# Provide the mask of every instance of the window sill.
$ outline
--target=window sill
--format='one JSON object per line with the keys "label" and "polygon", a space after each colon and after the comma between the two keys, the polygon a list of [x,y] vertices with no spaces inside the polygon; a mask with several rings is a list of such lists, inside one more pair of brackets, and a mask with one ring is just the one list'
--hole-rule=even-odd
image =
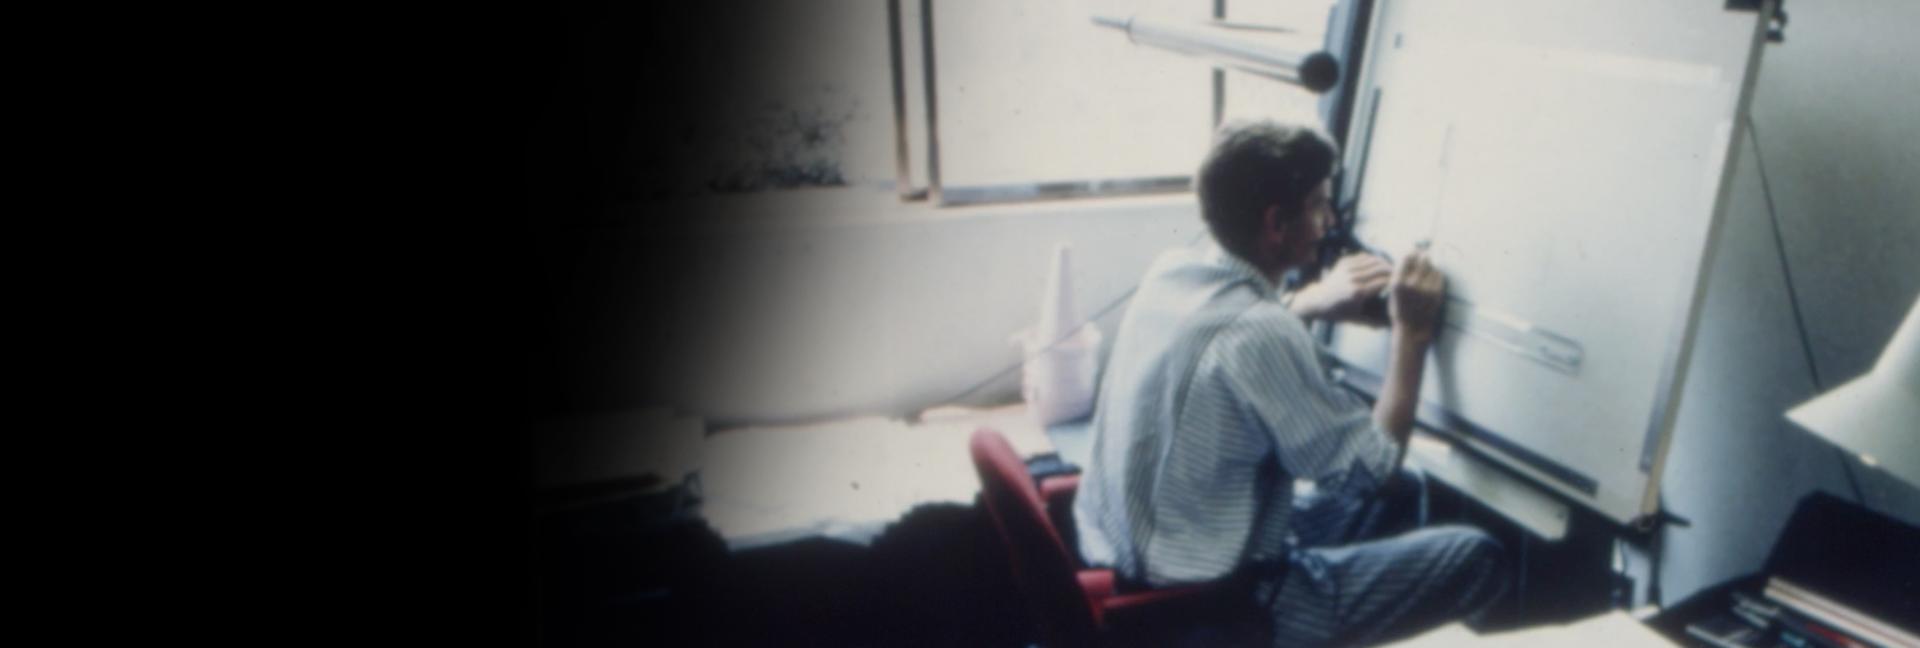
{"label": "window sill", "polygon": [[960,221],[977,221],[1051,214],[1071,214],[1099,211],[1157,210],[1195,206],[1195,198],[1191,191],[1121,196],[1054,199],[961,206],[937,207],[927,201],[902,201],[894,192],[870,187],[839,187],[784,190],[738,195],[723,195],[636,205],[633,213],[670,213],[693,220],[696,232],[709,235],[754,234],[880,227]]}

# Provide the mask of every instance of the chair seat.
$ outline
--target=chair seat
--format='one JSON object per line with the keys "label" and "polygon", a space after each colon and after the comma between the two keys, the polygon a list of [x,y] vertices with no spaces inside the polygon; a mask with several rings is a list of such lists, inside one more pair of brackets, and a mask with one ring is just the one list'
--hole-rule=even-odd
{"label": "chair seat", "polygon": [[1079,480],[1077,476],[1055,476],[1036,487],[1018,455],[997,431],[985,428],[977,430],[971,442],[972,459],[982,481],[982,498],[1012,562],[1015,581],[1045,642],[1057,646],[1128,644],[1162,645],[1158,631],[1206,622],[1234,606],[1220,596],[1233,594],[1223,582],[1120,593],[1114,570],[1085,568],[1071,549],[1071,539],[1060,532],[1072,528],[1071,505]]}
{"label": "chair seat", "polygon": [[1082,589],[1091,601],[1102,601],[1115,595],[1115,576],[1112,570],[1104,569],[1085,569],[1078,572],[1076,576]]}

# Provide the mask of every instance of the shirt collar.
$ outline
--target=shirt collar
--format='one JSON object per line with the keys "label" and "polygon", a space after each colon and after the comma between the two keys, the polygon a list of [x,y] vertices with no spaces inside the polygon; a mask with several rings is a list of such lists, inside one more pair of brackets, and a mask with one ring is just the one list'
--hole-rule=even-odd
{"label": "shirt collar", "polygon": [[1276,296],[1277,289],[1273,282],[1251,263],[1213,243],[1211,252],[1215,257],[1215,262],[1235,278],[1248,279],[1262,299],[1270,299]]}

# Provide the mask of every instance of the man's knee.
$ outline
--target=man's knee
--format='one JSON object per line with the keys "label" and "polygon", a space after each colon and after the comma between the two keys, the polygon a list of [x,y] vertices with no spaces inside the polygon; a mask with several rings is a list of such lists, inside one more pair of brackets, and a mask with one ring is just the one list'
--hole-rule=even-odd
{"label": "man's knee", "polygon": [[1458,541],[1464,545],[1463,551],[1473,560],[1482,562],[1499,563],[1505,554],[1504,546],[1489,534],[1477,528],[1461,527],[1458,532],[1463,537]]}
{"label": "man's knee", "polygon": [[1476,528],[1460,526],[1449,528],[1452,551],[1461,563],[1496,570],[1504,566],[1506,552],[1503,544],[1484,531]]}
{"label": "man's knee", "polygon": [[1471,607],[1479,608],[1490,604],[1504,592],[1509,568],[1506,551],[1502,543],[1482,530],[1469,527],[1447,527],[1445,531],[1449,548],[1447,552],[1451,565],[1450,574],[1462,589],[1463,594],[1475,600]]}

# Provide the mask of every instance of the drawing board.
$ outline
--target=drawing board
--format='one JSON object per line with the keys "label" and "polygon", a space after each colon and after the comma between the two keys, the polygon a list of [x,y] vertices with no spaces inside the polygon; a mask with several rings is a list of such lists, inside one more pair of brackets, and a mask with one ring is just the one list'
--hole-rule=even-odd
{"label": "drawing board", "polygon": [[[1672,429],[1730,168],[1765,33],[1761,12],[1731,9],[1714,0],[1628,0],[1601,3],[1570,0],[1381,0],[1373,13],[1344,163],[1351,170],[1342,195],[1358,197],[1354,234],[1369,245],[1396,255],[1424,240],[1449,281],[1445,321],[1422,383],[1420,423],[1612,519],[1626,524],[1656,510],[1660,468]],[[1339,325],[1328,339],[1350,385],[1375,391],[1387,362],[1388,336],[1381,330]]]}

